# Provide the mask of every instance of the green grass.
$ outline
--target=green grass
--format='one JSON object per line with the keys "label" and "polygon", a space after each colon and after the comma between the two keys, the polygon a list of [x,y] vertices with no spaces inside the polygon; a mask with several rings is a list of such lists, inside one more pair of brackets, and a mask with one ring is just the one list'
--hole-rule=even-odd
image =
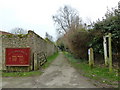
{"label": "green grass", "polygon": [[[2,76],[5,77],[24,77],[37,76],[42,74],[43,72],[39,70],[37,71],[23,72],[2,72]],[[54,61],[55,59],[58,55],[58,53],[56,53],[53,55],[48,57],[47,60],[47,62],[40,68],[46,69],[48,67],[50,67],[48,66],[52,63],[53,59]]]}
{"label": "green grass", "polygon": [[102,83],[105,83],[111,85],[116,85],[114,84],[118,85],[117,84],[113,82],[118,82],[118,70],[113,69],[113,72],[109,72],[109,69],[106,67],[101,67],[97,66],[97,65],[93,67],[94,68],[89,67],[88,62],[84,60],[76,59],[70,54],[66,52],[64,52],[64,53],[66,57],[67,58],[68,58],[69,63],[79,71],[85,76],[98,81]]}
{"label": "green grass", "polygon": [[2,72],[2,76],[5,77],[27,77],[41,75],[42,73],[42,72],[38,70],[39,71],[35,71],[25,72]]}

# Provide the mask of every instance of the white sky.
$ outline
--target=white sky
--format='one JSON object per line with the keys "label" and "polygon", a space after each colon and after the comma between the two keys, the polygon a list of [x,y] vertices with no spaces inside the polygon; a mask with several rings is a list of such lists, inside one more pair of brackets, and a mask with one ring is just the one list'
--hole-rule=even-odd
{"label": "white sky", "polygon": [[80,15],[84,21],[88,20],[88,17],[91,21],[95,21],[99,18],[102,18],[104,15],[107,9],[107,7],[110,8],[117,6],[119,0],[0,0],[0,30],[9,31],[14,28],[16,27],[20,27],[24,29],[31,30],[33,30],[42,37],[44,38],[45,36],[45,32],[47,32],[55,38],[56,36],[56,32],[53,20],[52,21],[52,16],[56,14],[57,10],[62,6],[67,5],[69,5],[74,8],[78,10]]}

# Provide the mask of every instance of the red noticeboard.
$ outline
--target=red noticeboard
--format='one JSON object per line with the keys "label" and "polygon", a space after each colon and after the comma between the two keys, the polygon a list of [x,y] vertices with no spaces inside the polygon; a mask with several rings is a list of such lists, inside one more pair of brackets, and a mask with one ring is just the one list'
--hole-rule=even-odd
{"label": "red noticeboard", "polygon": [[6,48],[6,66],[29,66],[30,64],[30,48]]}

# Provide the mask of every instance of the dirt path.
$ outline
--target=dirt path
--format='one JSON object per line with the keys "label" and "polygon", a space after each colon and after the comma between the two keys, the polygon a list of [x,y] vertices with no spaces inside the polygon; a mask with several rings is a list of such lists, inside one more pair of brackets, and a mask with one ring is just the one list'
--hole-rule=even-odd
{"label": "dirt path", "polygon": [[47,68],[41,76],[33,77],[26,77],[22,78],[24,77],[16,78],[14,77],[10,78],[12,77],[7,78],[3,78],[3,85],[2,83],[3,88],[94,88],[96,87],[84,77],[83,76],[79,76],[81,75],[72,67],[70,65],[65,59],[63,54],[61,52],[60,54],[56,59],[50,66],[51,67]]}

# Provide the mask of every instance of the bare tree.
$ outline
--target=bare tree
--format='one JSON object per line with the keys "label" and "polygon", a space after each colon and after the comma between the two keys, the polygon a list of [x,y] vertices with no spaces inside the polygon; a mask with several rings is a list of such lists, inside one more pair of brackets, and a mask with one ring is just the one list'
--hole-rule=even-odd
{"label": "bare tree", "polygon": [[66,33],[68,30],[73,29],[77,29],[75,28],[79,27],[79,25],[81,21],[81,20],[77,11],[77,10],[69,6],[67,6],[65,5],[64,7],[59,9],[56,15],[53,16],[53,19],[56,25],[57,25],[57,29],[58,33]]}
{"label": "bare tree", "polygon": [[14,34],[27,34],[27,30],[25,30],[22,28],[17,27],[13,29],[10,31],[10,32]]}

